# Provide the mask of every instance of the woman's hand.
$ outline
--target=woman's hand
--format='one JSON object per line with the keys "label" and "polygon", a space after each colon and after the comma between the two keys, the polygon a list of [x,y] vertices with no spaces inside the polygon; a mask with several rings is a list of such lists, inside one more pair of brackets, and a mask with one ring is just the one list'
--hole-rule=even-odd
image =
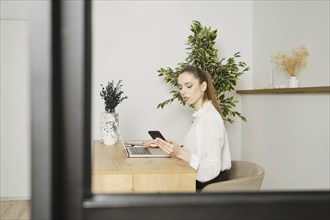
{"label": "woman's hand", "polygon": [[173,156],[177,156],[182,149],[181,148],[175,141],[169,140],[165,141],[159,138],[155,138],[157,139],[154,139],[154,143],[166,153],[167,153],[173,157]]}
{"label": "woman's hand", "polygon": [[157,145],[155,140],[152,140],[144,143],[144,148],[153,147],[158,147],[158,145]]}
{"label": "woman's hand", "polygon": [[173,157],[177,157],[187,162],[187,163],[191,163],[190,162],[191,155],[179,146],[175,141],[169,140],[165,141],[159,138],[157,138],[153,140],[145,143],[144,146],[145,148],[150,147],[158,147],[166,153],[167,153]]}
{"label": "woman's hand", "polygon": [[173,157],[174,156],[179,158],[187,162],[188,163],[190,163],[191,155],[191,154],[186,151],[182,148],[174,141],[171,140],[165,141],[159,138],[154,139],[156,140],[155,143],[165,152],[169,154]]}

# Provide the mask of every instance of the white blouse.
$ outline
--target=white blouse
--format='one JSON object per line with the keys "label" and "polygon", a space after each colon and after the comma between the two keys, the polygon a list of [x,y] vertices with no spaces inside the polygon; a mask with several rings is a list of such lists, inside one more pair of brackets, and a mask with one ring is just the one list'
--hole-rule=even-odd
{"label": "white blouse", "polygon": [[220,172],[231,168],[231,159],[227,135],[222,117],[215,108],[211,101],[208,101],[197,111],[193,113],[194,120],[190,130],[184,140],[184,149],[191,154],[190,166],[197,170],[196,179],[200,182],[205,182],[213,179],[218,176]]}

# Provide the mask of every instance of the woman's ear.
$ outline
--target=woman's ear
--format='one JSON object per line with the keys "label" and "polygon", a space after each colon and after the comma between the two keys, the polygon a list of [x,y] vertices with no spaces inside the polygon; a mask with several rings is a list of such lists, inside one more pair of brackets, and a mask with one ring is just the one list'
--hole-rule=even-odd
{"label": "woman's ear", "polygon": [[201,85],[201,87],[200,87],[202,92],[206,91],[207,88],[207,84],[205,80]]}

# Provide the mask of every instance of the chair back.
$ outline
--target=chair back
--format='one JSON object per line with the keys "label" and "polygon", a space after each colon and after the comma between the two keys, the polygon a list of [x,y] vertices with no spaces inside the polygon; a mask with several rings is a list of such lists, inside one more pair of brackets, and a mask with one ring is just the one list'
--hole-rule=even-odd
{"label": "chair back", "polygon": [[237,191],[259,191],[264,177],[264,169],[259,165],[251,162],[243,161],[232,161],[232,165],[231,169],[227,171],[228,176],[228,180],[210,184],[206,186],[202,189],[202,192],[206,192]]}

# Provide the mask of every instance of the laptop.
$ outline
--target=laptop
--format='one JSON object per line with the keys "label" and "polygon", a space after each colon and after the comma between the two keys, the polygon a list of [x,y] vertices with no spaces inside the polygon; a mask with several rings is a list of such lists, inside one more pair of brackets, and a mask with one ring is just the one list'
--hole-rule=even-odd
{"label": "laptop", "polygon": [[121,144],[124,148],[125,154],[126,152],[127,157],[132,158],[165,158],[170,157],[170,155],[166,153],[159,148],[152,147],[146,148],[143,147],[144,142],[134,141],[128,142],[124,142],[121,135],[117,125],[115,122],[115,125],[119,134],[119,139],[120,137]]}
{"label": "laptop", "polygon": [[140,145],[143,145],[143,142],[137,143],[139,144],[134,144],[134,145],[129,142],[125,142],[121,143],[123,144],[126,155],[131,158],[163,158],[170,157],[170,155],[166,153],[159,148],[157,147],[158,148],[153,147],[145,148],[142,146]]}

